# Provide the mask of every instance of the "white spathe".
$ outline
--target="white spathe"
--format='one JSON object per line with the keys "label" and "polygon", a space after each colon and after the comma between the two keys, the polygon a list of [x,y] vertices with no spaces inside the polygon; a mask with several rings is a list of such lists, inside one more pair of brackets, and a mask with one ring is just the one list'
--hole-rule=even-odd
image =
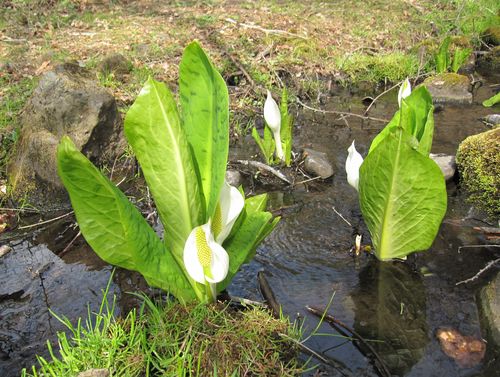
{"label": "white spathe", "polygon": [[275,142],[276,152],[276,157],[283,161],[284,159],[284,153],[282,147],[280,134],[281,124],[281,115],[280,110],[276,102],[272,97],[271,92],[267,89],[267,97],[264,106],[264,118],[268,126],[273,133],[274,138]]}
{"label": "white spathe", "polygon": [[243,209],[244,205],[244,199],[239,190],[235,187],[230,185],[225,181],[224,182],[221,191],[218,205],[212,221],[212,229],[216,242],[221,245],[230,233],[233,226],[236,220]]}
{"label": "white spathe", "polygon": [[404,82],[402,84],[399,89],[398,96],[398,101],[399,107],[401,107],[402,99],[408,97],[411,93],[411,86],[410,82],[408,78],[406,78]]}
{"label": "white spathe", "polygon": [[346,160],[345,167],[347,175],[347,180],[349,184],[357,190],[358,190],[359,176],[359,171],[360,167],[363,162],[363,158],[357,151],[355,147],[355,142],[353,141],[351,145],[348,149],[348,156]]}
{"label": "white spathe", "polygon": [[202,284],[221,282],[227,276],[229,265],[229,257],[224,248],[215,241],[211,229],[211,222],[194,228],[189,235],[184,248],[183,259],[186,270],[192,279]]}

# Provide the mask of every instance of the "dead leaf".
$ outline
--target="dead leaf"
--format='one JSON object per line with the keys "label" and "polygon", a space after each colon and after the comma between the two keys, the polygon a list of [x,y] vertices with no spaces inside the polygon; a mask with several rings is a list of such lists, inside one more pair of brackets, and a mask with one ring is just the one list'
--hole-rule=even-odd
{"label": "dead leaf", "polygon": [[461,334],[456,330],[451,328],[442,328],[437,330],[436,335],[441,345],[443,352],[447,355],[453,358],[458,365],[463,368],[469,368],[473,367],[481,362],[485,354],[486,348],[485,342],[481,339],[475,338],[471,336],[465,336]]}
{"label": "dead leaf", "polygon": [[36,69],[35,74],[35,76],[37,76],[48,71],[50,63],[50,61],[45,61]]}

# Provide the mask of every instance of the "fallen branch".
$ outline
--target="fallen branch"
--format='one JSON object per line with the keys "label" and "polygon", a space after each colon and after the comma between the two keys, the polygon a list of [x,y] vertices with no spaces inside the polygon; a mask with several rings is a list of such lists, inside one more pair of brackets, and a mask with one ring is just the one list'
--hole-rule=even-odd
{"label": "fallen branch", "polygon": [[300,349],[304,353],[315,358],[320,361],[324,364],[334,367],[336,369],[344,376],[352,377],[353,375],[351,371],[347,369],[347,367],[341,362],[330,357],[326,357],[311,349],[301,342],[298,341],[285,334],[279,333],[279,336],[287,340],[294,342]]}
{"label": "fallen branch", "polygon": [[461,284],[464,284],[475,281],[476,280],[485,272],[491,268],[496,264],[500,262],[500,258],[498,258],[494,260],[487,263],[477,274],[470,278],[457,282],[456,285],[457,286]]}
{"label": "fallen branch", "polygon": [[[386,365],[382,359],[371,345],[358,333],[353,329],[346,325],[342,322],[331,315],[327,314],[325,309],[307,306],[307,310],[313,314],[325,320],[334,328],[338,331],[346,335],[339,327],[351,333],[353,337],[369,350],[374,358],[374,366],[382,377],[391,377],[391,373]],[[354,344],[363,355],[367,356],[365,351],[354,343]]]}
{"label": "fallen branch", "polygon": [[279,318],[280,316],[281,308],[277,301],[271,288],[265,276],[263,271],[259,271],[257,275],[258,279],[259,285],[260,290],[268,306],[271,310],[274,317]]}
{"label": "fallen branch", "polygon": [[372,100],[370,104],[365,111],[364,114],[366,116],[373,105],[378,99],[387,93],[398,87],[404,83],[404,81],[400,81],[402,82],[399,82],[388,89],[384,91],[378,95]]}
{"label": "fallen branch", "polygon": [[354,113],[337,111],[331,110],[324,110],[311,107],[307,105],[302,102],[297,97],[296,101],[302,106],[306,109],[313,111],[318,112],[325,114],[334,114],[342,116],[350,116],[355,117],[366,120],[370,120],[387,123],[390,121],[386,119],[385,119],[366,116],[359,114]]}
{"label": "fallen branch", "polygon": [[342,214],[335,209],[335,207],[332,207],[333,211],[345,222],[351,227],[352,227],[352,224],[346,219],[345,218]]}
{"label": "fallen branch", "polygon": [[300,35],[288,32],[283,30],[273,29],[266,29],[261,27],[261,26],[242,23],[239,22],[231,18],[225,18],[225,22],[226,21],[235,25],[240,26],[251,29],[258,30],[267,34],[275,34],[286,35],[301,39],[308,40],[308,38]]}
{"label": "fallen branch", "polygon": [[65,214],[51,219],[34,224],[18,227],[19,230],[23,229],[27,229],[50,223],[64,218],[74,213],[74,211],[71,211]]}
{"label": "fallen branch", "polygon": [[260,169],[267,171],[274,175],[285,182],[291,185],[292,184],[290,180],[282,173],[276,169],[258,161],[250,160],[237,160],[236,162],[243,165],[247,166],[251,166]]}

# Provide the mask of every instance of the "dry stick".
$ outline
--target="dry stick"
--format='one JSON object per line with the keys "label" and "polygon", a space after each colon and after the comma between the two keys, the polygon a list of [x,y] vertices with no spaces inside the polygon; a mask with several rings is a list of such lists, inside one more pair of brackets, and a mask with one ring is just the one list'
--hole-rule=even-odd
{"label": "dry stick", "polygon": [[272,313],[275,318],[280,318],[280,306],[277,301],[271,288],[265,276],[263,271],[259,271],[257,275],[258,279],[259,287],[262,294],[267,303],[268,307],[271,309]]}
{"label": "dry stick", "polygon": [[468,283],[476,280],[485,272],[491,268],[496,264],[500,262],[500,258],[488,262],[477,274],[472,277],[462,281],[457,282],[456,285],[456,286],[462,284]]}
{"label": "dry stick", "polygon": [[248,81],[249,82],[251,87],[255,94],[259,95],[262,94],[258,92],[256,88],[258,87],[255,82],[242,65],[233,57],[231,53],[229,53],[226,49],[222,49],[225,54],[232,62],[242,73]]}
{"label": "dry stick", "polygon": [[66,253],[70,248],[79,236],[82,234],[80,229],[76,235],[68,244],[59,254],[59,257],[61,257],[65,255]]}
{"label": "dry stick", "polygon": [[256,25],[252,25],[243,23],[241,23],[231,18],[225,18],[225,21],[246,28],[258,30],[267,34],[276,34],[287,35],[298,38],[306,40],[308,40],[308,38],[300,35],[281,30],[275,29],[266,29]]}
{"label": "dry stick", "polygon": [[247,166],[251,166],[260,169],[266,170],[285,182],[291,185],[292,184],[290,180],[282,173],[276,169],[273,168],[265,164],[258,161],[248,160],[237,160],[236,162],[243,165]]}
{"label": "dry stick", "polygon": [[[307,306],[307,310],[320,318],[324,318],[330,325],[338,330],[338,327],[341,327],[349,332],[361,343],[369,350],[379,363],[374,363],[374,366],[383,377],[391,377],[391,374],[388,368],[382,359],[371,345],[358,333],[353,329],[341,322],[331,315],[327,314],[325,309]],[[359,347],[361,353],[362,351]]]}
{"label": "dry stick", "polygon": [[59,220],[68,216],[74,213],[74,211],[70,211],[70,212],[52,219],[51,219],[41,222],[34,224],[18,227],[19,230],[24,229],[26,229],[36,227],[45,224],[53,222]]}
{"label": "dry stick", "polygon": [[[301,351],[309,355],[318,359],[323,363],[331,366],[339,370],[342,374],[342,375],[351,377],[352,375],[351,371],[346,371],[346,367],[340,362],[336,360],[331,358],[327,358],[323,356],[306,346],[302,343],[284,334],[278,334],[283,338],[291,340],[298,345]],[[272,313],[275,318],[279,318],[281,309],[279,304],[276,299],[272,290],[265,276],[263,271],[259,271],[257,275],[260,289],[263,296],[267,303],[267,306],[271,309]]]}
{"label": "dry stick", "polygon": [[359,118],[366,120],[370,120],[387,123],[390,120],[385,119],[366,116],[359,114],[354,113],[337,111],[331,110],[324,110],[311,107],[307,105],[302,102],[297,98],[296,100],[300,105],[309,110],[322,113],[325,114],[334,114],[344,116],[351,116]]}
{"label": "dry stick", "polygon": [[302,181],[296,182],[293,184],[295,186],[301,184],[307,183],[321,178],[321,176],[317,176],[312,178],[310,178]]}
{"label": "dry stick", "polygon": [[477,245],[467,245],[458,247],[458,252],[465,248],[500,248],[500,245],[488,245],[481,244]]}
{"label": "dry stick", "polygon": [[296,340],[285,334],[279,333],[278,335],[284,339],[294,342],[298,346],[302,352],[311,356],[317,359],[323,363],[329,365],[333,367],[337,370],[344,376],[352,377],[353,375],[350,370],[347,369],[341,362],[330,357],[327,358],[308,347],[304,344]]}
{"label": "dry stick", "polygon": [[350,226],[352,227],[352,225],[348,220],[344,218],[345,217],[334,208],[336,207],[332,207],[333,211],[345,222]]}
{"label": "dry stick", "polygon": [[404,83],[404,81],[400,81],[402,82],[399,82],[383,92],[376,96],[367,108],[364,113],[365,117],[366,116],[373,105],[378,99],[387,93],[391,91]]}

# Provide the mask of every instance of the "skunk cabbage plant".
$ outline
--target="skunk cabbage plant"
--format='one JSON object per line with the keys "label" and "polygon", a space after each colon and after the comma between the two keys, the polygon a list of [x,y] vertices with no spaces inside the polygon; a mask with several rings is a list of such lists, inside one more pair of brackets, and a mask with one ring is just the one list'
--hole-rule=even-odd
{"label": "skunk cabbage plant", "polygon": [[362,214],[371,234],[376,256],[381,260],[389,260],[395,258],[403,258],[413,252],[428,249],[434,240],[446,211],[447,201],[445,180],[439,167],[429,156],[431,148],[434,125],[432,99],[426,87],[419,87],[405,98],[401,98],[401,107],[390,122],[373,140],[370,149],[359,170],[359,198]]}
{"label": "skunk cabbage plant", "polygon": [[81,232],[95,252],[107,262],[142,274],[150,285],[169,291],[181,302],[196,300],[203,302],[214,301],[217,294],[227,286],[242,264],[251,260],[258,245],[272,230],[279,220],[266,211],[266,194],[245,199],[241,191],[225,183],[225,177],[229,143],[228,94],[225,83],[199,45],[194,41],[185,49],[180,66],[179,82],[180,114],[172,94],[165,85],[150,78],[127,113],[125,120],[125,134],[140,164],[165,231],[162,241],[127,197],[83,155],[77,150],[68,136],[62,139],[57,152],[59,174],[69,194]]}
{"label": "skunk cabbage plant", "polygon": [[363,162],[363,159],[360,153],[356,149],[354,140],[351,145],[348,149],[348,156],[346,160],[345,167],[346,170],[348,183],[358,191],[359,177],[359,169]]}
{"label": "skunk cabbage plant", "polygon": [[[288,112],[288,94],[285,87],[282,93],[281,102],[279,108],[268,89],[266,100],[264,106],[264,118],[267,126],[264,127],[263,138],[259,135],[255,126],[252,131],[252,136],[261,150],[267,163],[271,164],[276,162],[280,163],[284,162],[286,166],[290,166],[291,162],[292,132],[293,119]],[[275,155],[276,159],[273,159],[273,154]]]}

